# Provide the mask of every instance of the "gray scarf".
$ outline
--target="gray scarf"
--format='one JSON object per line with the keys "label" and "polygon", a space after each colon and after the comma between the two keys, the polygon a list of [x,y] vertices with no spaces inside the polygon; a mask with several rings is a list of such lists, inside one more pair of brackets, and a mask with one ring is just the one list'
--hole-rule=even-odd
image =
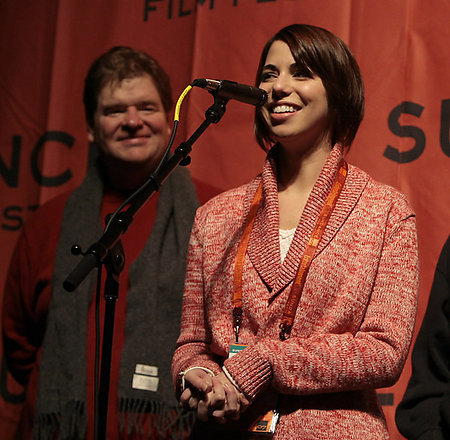
{"label": "gray scarf", "polygon": [[[186,258],[190,231],[198,202],[194,187],[186,170],[177,168],[168,178],[160,190],[157,213],[151,234],[138,258],[131,264],[129,269],[130,289],[127,295],[127,315],[125,327],[125,342],[121,357],[119,388],[119,421],[121,430],[126,429],[128,433],[141,433],[145,413],[152,412],[153,429],[160,433],[160,438],[181,438],[184,430],[189,430],[192,423],[192,414],[186,414],[179,410],[174,394],[170,372],[171,360],[179,330]],[[103,183],[98,167],[92,167],[81,185],[70,196],[64,211],[52,282],[52,295],[41,359],[34,431],[34,439],[53,439],[56,431],[61,439],[85,439],[87,421],[86,410],[86,349],[88,308],[95,288],[97,272],[93,270],[74,292],[68,293],[61,284],[78,262],[70,252],[71,246],[76,243],[85,250],[101,236],[102,228],[99,220],[103,193]],[[159,384],[157,392],[137,390],[130,387],[137,363],[159,367]],[[167,431],[171,432],[170,437],[166,437]],[[110,399],[118,397],[110,395]]]}

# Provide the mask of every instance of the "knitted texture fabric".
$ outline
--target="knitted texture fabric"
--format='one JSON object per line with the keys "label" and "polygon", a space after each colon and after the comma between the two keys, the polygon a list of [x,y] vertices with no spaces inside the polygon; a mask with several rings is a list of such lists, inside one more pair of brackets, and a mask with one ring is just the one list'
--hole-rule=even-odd
{"label": "knitted texture fabric", "polygon": [[[220,195],[198,210],[190,240],[181,329],[172,365],[173,378],[180,393],[179,373],[193,366],[206,367],[217,373],[223,365],[247,397],[265,409],[276,406],[275,400],[264,397],[274,391],[280,394],[278,405],[281,416],[274,436],[275,440],[306,439],[356,439],[377,440],[389,438],[386,423],[374,389],[394,384],[401,373],[410,346],[416,313],[418,284],[418,260],[415,216],[405,197],[392,188],[374,181],[366,173],[351,165],[344,187],[313,259],[296,314],[290,338],[282,342],[279,337],[279,326],[285,304],[302,255],[337,172],[343,152],[338,144],[333,149],[308,199],[289,250],[283,263],[280,256],[278,200],[275,162],[271,156],[266,160],[262,174],[248,184]],[[228,360],[229,347],[234,338],[232,308],[234,261],[251,201],[261,180],[263,184],[263,199],[254,224],[244,263],[243,284],[243,313],[239,342],[248,346]],[[244,412],[239,428],[251,422]]]}
{"label": "knitted texture fabric", "polygon": [[[158,210],[152,231],[142,252],[130,268],[130,289],[127,295],[127,312],[125,344],[122,351],[119,393],[120,410],[126,412],[129,434],[142,431],[141,421],[144,413],[153,412],[159,416],[152,419],[154,430],[164,439],[164,430],[171,429],[182,438],[189,423],[192,417],[182,415],[173,396],[171,378],[168,369],[172,353],[168,347],[173,346],[178,334],[178,325],[188,239],[193,217],[198,203],[192,183],[184,170],[178,169],[167,180],[158,199]],[[63,290],[62,283],[75,263],[69,252],[71,246],[75,241],[85,248],[101,236],[99,217],[103,188],[101,177],[95,168],[89,173],[81,186],[69,197],[64,213],[52,284],[52,297],[41,360],[34,436],[39,439],[53,438],[55,432],[59,431],[61,438],[85,438],[86,426],[86,346],[88,308],[95,285],[95,270],[73,294]],[[155,365],[160,367],[158,391],[152,393],[132,387],[133,376],[137,364]]]}

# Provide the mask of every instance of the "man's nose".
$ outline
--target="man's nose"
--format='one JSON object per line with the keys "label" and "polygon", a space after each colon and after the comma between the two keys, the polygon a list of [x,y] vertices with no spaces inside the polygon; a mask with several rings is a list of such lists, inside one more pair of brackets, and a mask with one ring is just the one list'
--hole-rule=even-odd
{"label": "man's nose", "polygon": [[137,128],[141,126],[142,125],[142,121],[138,110],[135,106],[131,106],[129,107],[128,107],[125,113],[124,125],[130,128]]}

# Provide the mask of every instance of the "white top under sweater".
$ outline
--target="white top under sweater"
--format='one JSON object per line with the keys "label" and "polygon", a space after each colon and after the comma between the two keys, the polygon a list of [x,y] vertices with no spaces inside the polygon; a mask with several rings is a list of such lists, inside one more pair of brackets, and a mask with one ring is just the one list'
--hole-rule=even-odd
{"label": "white top under sweater", "polygon": [[296,229],[297,228],[294,228],[286,230],[282,229],[279,229],[280,246],[281,256],[281,261],[283,262],[286,256],[293,239]]}

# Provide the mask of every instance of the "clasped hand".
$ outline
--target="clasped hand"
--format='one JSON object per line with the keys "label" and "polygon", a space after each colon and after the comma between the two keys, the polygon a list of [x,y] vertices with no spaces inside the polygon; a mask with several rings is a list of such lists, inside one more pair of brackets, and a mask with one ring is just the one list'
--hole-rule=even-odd
{"label": "clasped hand", "polygon": [[181,395],[180,402],[185,408],[196,410],[200,420],[206,421],[211,417],[220,423],[224,423],[228,420],[238,420],[241,414],[248,407],[249,402],[241,392],[231,383],[223,372],[216,376],[212,376],[205,371],[199,368],[194,368],[186,373],[184,377],[186,388]]}

